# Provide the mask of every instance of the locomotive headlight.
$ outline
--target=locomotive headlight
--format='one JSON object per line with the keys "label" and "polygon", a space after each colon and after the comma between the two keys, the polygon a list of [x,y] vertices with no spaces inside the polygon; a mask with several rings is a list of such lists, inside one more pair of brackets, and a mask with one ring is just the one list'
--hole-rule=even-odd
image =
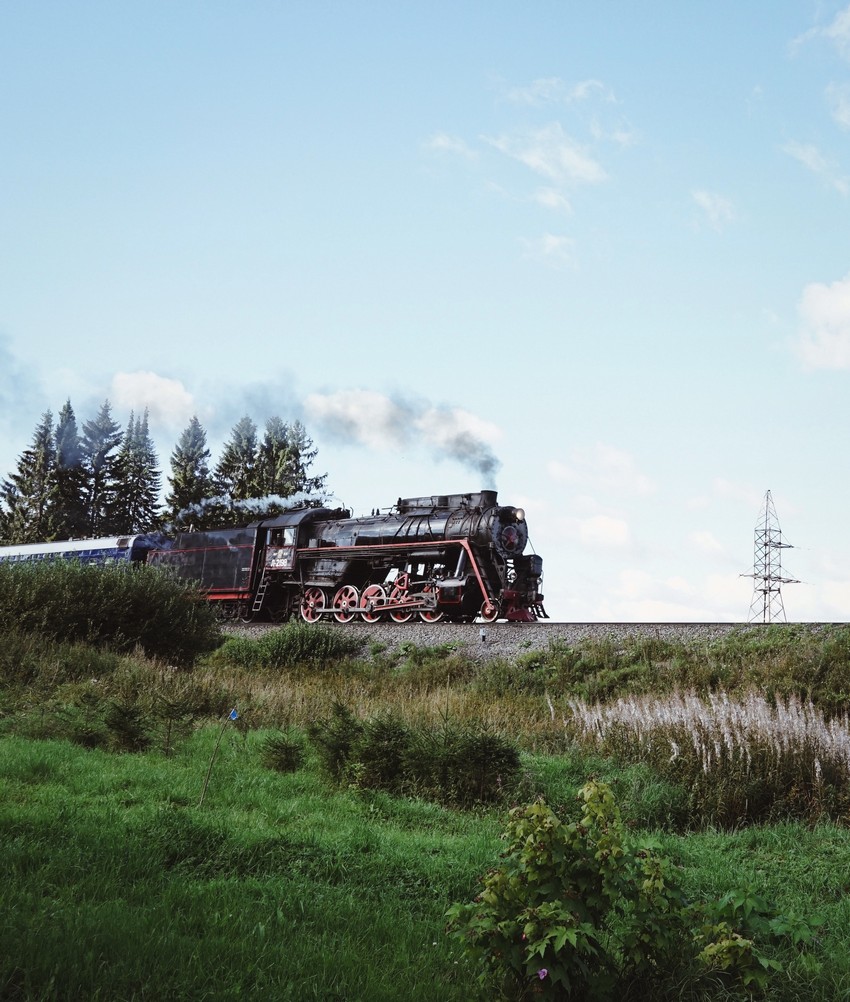
{"label": "locomotive headlight", "polygon": [[525,511],[521,508],[516,508],[515,511],[515,517],[517,521],[525,521]]}

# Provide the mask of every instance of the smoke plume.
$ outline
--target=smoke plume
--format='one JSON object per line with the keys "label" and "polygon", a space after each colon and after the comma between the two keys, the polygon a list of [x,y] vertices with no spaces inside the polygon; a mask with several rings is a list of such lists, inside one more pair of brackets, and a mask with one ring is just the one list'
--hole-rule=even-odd
{"label": "smoke plume", "polygon": [[310,426],[318,428],[327,436],[343,442],[354,442],[372,449],[384,451],[423,446],[437,459],[450,459],[479,474],[484,488],[493,489],[497,472],[501,465],[490,443],[500,435],[497,428],[461,408],[436,406],[429,403],[396,400],[374,391],[351,390],[330,394],[311,394],[304,400],[304,407]]}

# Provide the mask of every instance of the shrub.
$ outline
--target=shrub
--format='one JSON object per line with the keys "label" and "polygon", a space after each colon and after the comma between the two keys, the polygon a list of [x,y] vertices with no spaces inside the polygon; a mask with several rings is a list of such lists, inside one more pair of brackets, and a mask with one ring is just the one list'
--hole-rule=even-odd
{"label": "shrub", "polygon": [[112,744],[117,750],[132,752],[144,751],[152,743],[142,709],[136,703],[113,700],[107,706],[104,718],[104,722],[110,736]]}
{"label": "shrub", "polygon": [[519,752],[510,742],[484,728],[457,729],[447,718],[441,727],[411,729],[394,714],[383,714],[367,721],[358,720],[345,705],[334,703],[331,716],[311,723],[308,732],[327,772],[337,781],[347,781],[361,787],[417,795],[446,804],[462,807],[498,802],[514,787],[520,767]]}
{"label": "shrub", "polygon": [[298,771],[302,767],[304,760],[304,747],[301,740],[282,733],[268,735],[263,741],[260,749],[261,761],[265,767],[283,773],[290,773]]}
{"label": "shrub", "polygon": [[96,566],[71,562],[0,564],[0,630],[16,629],[63,642],[82,642],[124,653],[133,651],[138,645],[149,657],[158,657],[183,664],[216,647],[221,642],[214,612],[196,587],[176,580],[155,568],[118,565]]}
{"label": "shrub", "polygon": [[771,972],[781,969],[778,962],[764,954],[758,942],[789,938],[797,945],[812,937],[812,923],[772,914],[770,907],[750,890],[734,891],[718,902],[689,906],[679,888],[673,865],[650,844],[628,838],[610,787],[592,780],[579,791],[582,812],[579,820],[563,821],[542,801],[511,810],[505,837],[508,843],[500,864],[483,878],[481,891],[472,903],[454,905],[447,914],[449,930],[458,937],[467,955],[480,967],[480,983],[486,987],[495,979],[507,998],[606,1000],[613,998],[646,998],[662,983],[697,983],[700,978],[723,978],[748,990],[765,988]]}
{"label": "shrub", "polygon": [[24,686],[43,695],[63,683],[81,681],[87,678],[104,678],[112,675],[121,663],[121,657],[113,652],[100,650],[84,643],[62,643],[12,628],[8,630],[0,630],[0,685],[11,686]]}
{"label": "shrub", "polygon": [[322,765],[334,780],[341,780],[349,767],[355,745],[363,732],[363,724],[357,720],[349,709],[338,701],[333,703],[331,716],[309,724],[308,733],[319,754]]}
{"label": "shrub", "polygon": [[257,639],[238,637],[228,638],[213,657],[213,662],[261,670],[278,671],[304,665],[320,665],[350,657],[358,652],[363,644],[362,640],[341,630],[301,623],[292,623],[278,629],[267,632]]}
{"label": "shrub", "polygon": [[408,753],[410,778],[419,794],[446,804],[462,807],[500,802],[514,788],[520,771],[520,754],[511,742],[485,727],[457,727],[447,716],[438,728],[421,728],[415,735]]}
{"label": "shrub", "polygon": [[402,793],[410,780],[409,757],[412,741],[411,733],[405,724],[394,714],[385,712],[365,722],[356,745],[356,776],[358,784],[367,788],[384,790],[391,793]]}
{"label": "shrub", "polygon": [[402,643],[397,652],[398,662],[395,669],[397,676],[421,693],[442,689],[451,684],[458,684],[468,681],[475,675],[476,669],[474,662],[464,655],[458,653],[455,645],[450,643],[430,646],[418,646],[411,643]]}

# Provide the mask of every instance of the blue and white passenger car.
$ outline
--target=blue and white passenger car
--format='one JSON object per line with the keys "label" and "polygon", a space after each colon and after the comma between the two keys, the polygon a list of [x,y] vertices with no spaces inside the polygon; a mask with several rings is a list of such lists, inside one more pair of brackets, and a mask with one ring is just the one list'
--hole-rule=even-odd
{"label": "blue and white passenger car", "polygon": [[62,560],[74,560],[84,563],[144,563],[150,551],[163,547],[165,538],[157,534],[140,534],[90,539],[67,540],[42,543],[22,544],[0,547],[0,562],[24,562]]}

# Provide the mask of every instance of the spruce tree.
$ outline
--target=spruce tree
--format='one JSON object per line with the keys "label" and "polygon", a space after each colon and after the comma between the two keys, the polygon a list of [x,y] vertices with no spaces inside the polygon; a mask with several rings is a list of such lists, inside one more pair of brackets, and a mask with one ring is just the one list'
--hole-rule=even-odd
{"label": "spruce tree", "polygon": [[230,439],[225,445],[215,470],[214,483],[216,492],[227,497],[233,501],[239,501],[254,497],[254,473],[257,457],[257,427],[250,417],[246,416],[239,420],[232,430]]}
{"label": "spruce tree", "polygon": [[207,524],[201,507],[203,501],[209,498],[213,488],[209,465],[210,454],[206,434],[197,417],[193,416],[187,428],[183,431],[170,459],[171,474],[168,479],[170,490],[165,499],[166,516],[175,527],[192,525],[199,529]]}
{"label": "spruce tree", "polygon": [[316,476],[308,476],[308,472],[318,452],[301,422],[297,420],[288,426],[287,443],[287,457],[282,482],[286,497],[301,492],[309,494],[317,494],[324,491],[327,474]]}
{"label": "spruce tree", "polygon": [[256,497],[263,498],[273,495],[288,496],[288,485],[286,479],[287,469],[291,462],[289,439],[290,432],[287,424],[275,416],[267,420],[262,441],[259,446],[254,474],[253,492]]}
{"label": "spruce tree", "polygon": [[150,531],[158,525],[159,513],[158,500],[161,480],[156,453],[149,432],[149,416],[146,408],[143,418],[139,418],[132,413],[116,459],[115,470],[117,488],[110,511],[110,522],[115,531],[131,534]]}
{"label": "spruce tree", "polygon": [[58,494],[56,512],[57,539],[77,538],[85,535],[88,527],[85,511],[86,501],[86,474],[83,466],[80,439],[75,415],[69,399],[59,412],[54,436],[56,469],[55,474]]}
{"label": "spruce tree", "polygon": [[113,516],[118,485],[116,466],[117,461],[116,450],[121,444],[123,437],[120,427],[112,418],[110,402],[106,399],[95,418],[84,423],[81,444],[82,457],[86,478],[85,512],[87,533],[93,537],[122,532],[122,527],[115,524]]}
{"label": "spruce tree", "polygon": [[[277,498],[289,499],[298,496],[301,503],[321,504],[326,475],[310,477],[307,472],[317,453],[302,424],[296,420],[291,426],[275,416],[269,419],[266,423],[263,439],[259,446],[254,471],[252,497],[258,499],[258,504],[252,507],[253,518],[268,518],[281,513],[286,507]],[[317,495],[312,501],[304,498],[305,493]]]}
{"label": "spruce tree", "polygon": [[56,462],[52,413],[48,410],[43,415],[34,433],[31,446],[21,454],[16,471],[0,483],[0,510],[2,514],[2,531],[5,544],[13,544],[48,541],[56,538],[57,530],[55,518],[58,496],[55,474]]}

